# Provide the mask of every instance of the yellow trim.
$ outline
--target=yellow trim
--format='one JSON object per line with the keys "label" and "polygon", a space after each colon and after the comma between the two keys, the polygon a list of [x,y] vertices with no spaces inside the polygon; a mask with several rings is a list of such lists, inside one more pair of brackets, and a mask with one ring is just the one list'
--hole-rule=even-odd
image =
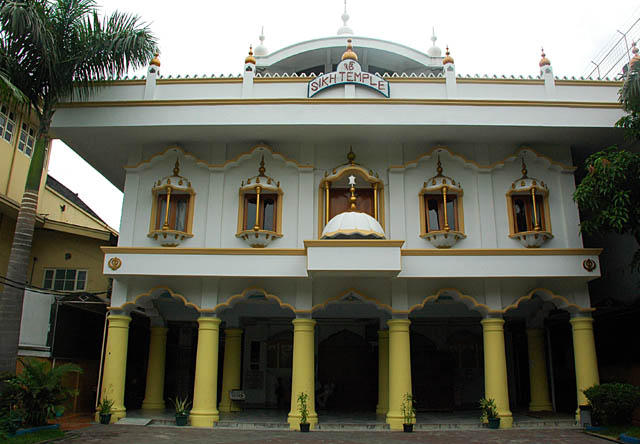
{"label": "yellow trim", "polygon": [[268,293],[264,288],[258,287],[248,287],[240,293],[230,296],[225,302],[217,304],[213,309],[209,309],[205,310],[215,312],[222,307],[227,308],[231,307],[233,301],[246,298],[247,293],[257,291],[262,292],[265,297],[269,300],[274,300],[278,303],[280,307],[288,308],[294,313],[298,312],[291,304],[285,303],[276,295]]}
{"label": "yellow trim", "polygon": [[150,289],[147,293],[142,293],[136,296],[133,301],[126,302],[119,307],[110,306],[107,310],[123,310],[129,306],[134,307],[137,303],[139,299],[150,296],[153,292],[158,291],[165,291],[169,293],[172,298],[182,301],[186,307],[190,307],[194,309],[199,312],[203,311],[196,304],[188,301],[183,295],[173,292],[169,287],[165,286],[157,286]]}
{"label": "yellow trim", "polygon": [[600,248],[566,249],[559,248],[519,249],[502,248],[504,249],[401,249],[401,256],[568,256],[599,255],[604,250]]}
{"label": "yellow trim", "polygon": [[270,146],[262,143],[253,145],[249,151],[244,152],[229,160],[228,160],[221,164],[209,164],[204,160],[197,157],[194,154],[187,151],[180,146],[176,145],[172,145],[167,147],[163,150],[150,156],[134,165],[125,165],[123,169],[135,169],[143,165],[151,162],[154,158],[162,156],[171,150],[176,150],[181,152],[184,157],[189,157],[194,160],[197,164],[201,164],[208,168],[223,169],[230,165],[230,164],[239,163],[242,158],[252,156],[256,150],[263,149],[269,152],[272,157],[278,157],[286,163],[293,163],[297,168],[301,169],[314,168],[313,164],[301,164],[295,159],[287,157],[283,154],[276,151]]}
{"label": "yellow trim", "polygon": [[372,235],[380,239],[384,239],[385,238],[384,234],[377,231],[371,230],[349,229],[341,229],[335,231],[324,234],[322,237],[330,238],[335,235],[340,234],[347,235],[351,235],[358,234],[364,236],[370,236]]}
{"label": "yellow trim", "polygon": [[[423,308],[428,303],[437,300],[444,292],[456,294],[460,300],[455,301],[462,303],[471,310],[475,310],[481,313],[500,313],[500,310],[492,310],[485,304],[480,303],[473,297],[465,294],[455,288],[445,288],[440,290],[436,293],[426,297],[421,303],[411,306],[408,311],[409,314],[414,310]],[[470,301],[471,306],[464,302],[465,301]]]}
{"label": "yellow trim", "polygon": [[306,256],[305,249],[277,249],[273,248],[265,249],[243,248],[185,248],[163,247],[100,247],[105,254],[173,254],[196,255],[274,255],[297,256]]}
{"label": "yellow trim", "polygon": [[326,239],[321,240],[304,240],[304,244],[305,248],[312,247],[395,247],[400,248],[404,244],[405,240],[385,240],[381,239],[379,240],[361,239],[363,240],[355,239],[342,239],[338,240]]}
{"label": "yellow trim", "polygon": [[444,151],[448,153],[453,158],[457,158],[463,161],[464,163],[473,165],[477,168],[483,170],[491,170],[505,166],[508,161],[516,160],[520,156],[522,152],[527,151],[533,153],[538,159],[542,159],[548,162],[552,165],[566,172],[574,172],[577,168],[574,166],[555,161],[549,157],[542,154],[527,146],[519,148],[516,152],[508,156],[501,160],[487,165],[483,165],[461,154],[456,153],[452,151],[446,146],[437,145],[428,151],[420,155],[416,158],[401,165],[391,165],[388,169],[404,169],[410,167],[415,167],[424,158],[429,158],[438,153]]}
{"label": "yellow trim", "polygon": [[112,233],[118,237],[118,233],[107,229],[103,230],[76,225],[58,221],[47,219],[45,217],[44,221],[43,228],[87,237],[103,240],[109,240]]}
{"label": "yellow trim", "polygon": [[[540,293],[548,295],[548,299],[542,298],[543,300],[552,302],[557,308],[567,310],[571,308],[575,309],[579,312],[592,312],[596,310],[593,308],[584,308],[570,302],[566,297],[557,294],[546,288],[536,288],[525,295],[520,297],[512,304],[504,308],[501,312],[505,313],[510,310],[518,308],[521,302],[531,299],[536,293],[540,294]],[[565,305],[558,305],[553,301],[558,300],[563,301]]]}
{"label": "yellow trim", "polygon": [[539,107],[568,108],[592,108],[621,109],[622,105],[617,102],[550,101],[504,100],[437,99],[379,99],[375,98],[359,99],[317,98],[270,98],[268,99],[205,99],[159,100],[119,101],[70,102],[58,104],[57,108],[86,108],[109,107],[155,107],[178,106],[217,106],[240,105],[318,105],[335,104],[348,105],[352,104],[363,105],[377,105],[381,104],[390,105],[465,106]]}
{"label": "yellow trim", "polygon": [[361,293],[354,288],[350,288],[339,295],[329,298],[323,302],[315,305],[311,307],[311,312],[322,309],[326,308],[329,304],[338,302],[342,299],[349,294],[356,294],[360,298],[368,302],[372,302],[378,307],[382,309],[386,310],[390,312],[394,312],[393,308],[388,304],[383,303],[377,299],[372,297],[369,297]]}

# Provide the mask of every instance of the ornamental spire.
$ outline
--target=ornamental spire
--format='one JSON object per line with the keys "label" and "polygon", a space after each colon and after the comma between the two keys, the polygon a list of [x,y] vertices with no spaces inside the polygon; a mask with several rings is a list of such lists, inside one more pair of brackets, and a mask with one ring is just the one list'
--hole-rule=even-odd
{"label": "ornamental spire", "polygon": [[550,60],[547,58],[543,47],[541,49],[541,59],[539,63],[539,65],[542,69],[543,66],[550,66],[551,64]]}
{"label": "ornamental spire", "polygon": [[347,12],[347,0],[344,0],[344,11],[341,17],[341,18],[343,22],[343,26],[338,29],[337,35],[353,35],[353,30],[349,27],[347,23],[350,18],[349,14]]}

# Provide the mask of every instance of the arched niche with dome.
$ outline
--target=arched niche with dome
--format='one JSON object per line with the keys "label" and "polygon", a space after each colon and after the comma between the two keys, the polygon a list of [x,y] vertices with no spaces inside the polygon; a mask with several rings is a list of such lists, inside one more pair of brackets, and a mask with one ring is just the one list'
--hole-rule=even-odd
{"label": "arched niche with dome", "polygon": [[437,248],[450,248],[459,240],[466,238],[464,231],[464,214],[462,202],[463,190],[460,183],[443,174],[442,164],[438,155],[436,172],[437,174],[426,181],[419,193],[421,232],[420,237],[424,238]]}
{"label": "arched niche with dome", "polygon": [[[319,237],[324,238],[338,229],[344,234],[348,231],[357,238],[384,238],[384,183],[375,172],[356,162],[356,156],[351,148],[347,156],[347,162],[326,172],[320,183],[319,192]],[[332,234],[330,238],[339,238],[341,234]],[[363,231],[359,234],[355,234],[358,230]]]}
{"label": "arched niche with dome", "polygon": [[152,191],[153,199],[150,226],[148,237],[164,247],[178,247],[185,239],[193,237],[192,231],[195,200],[196,194],[190,181],[186,178],[180,175],[180,164],[177,158],[171,176],[167,176],[155,182]]}
{"label": "arched niche with dome", "polygon": [[549,191],[547,185],[542,181],[529,177],[525,162],[523,157],[521,172],[523,176],[514,181],[506,194],[508,211],[510,233],[509,238],[518,239],[526,248],[538,248],[545,242],[552,238],[548,199]]}
{"label": "arched niche with dome", "polygon": [[283,192],[280,186],[280,182],[265,174],[266,169],[263,155],[258,170],[258,174],[243,181],[239,190],[239,204],[237,237],[243,239],[251,248],[263,248],[267,246],[275,239],[282,237],[282,200]]}

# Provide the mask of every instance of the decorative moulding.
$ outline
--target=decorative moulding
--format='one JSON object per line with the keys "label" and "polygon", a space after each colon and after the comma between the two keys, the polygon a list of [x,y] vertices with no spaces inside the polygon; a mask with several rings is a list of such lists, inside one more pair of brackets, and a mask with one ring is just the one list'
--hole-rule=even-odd
{"label": "decorative moulding", "polygon": [[272,231],[262,230],[245,230],[236,234],[236,237],[243,239],[251,248],[264,248],[268,246],[274,239],[282,237],[282,235]]}
{"label": "decorative moulding", "polygon": [[550,232],[544,231],[529,231],[525,232],[520,232],[509,236],[510,238],[519,240],[524,247],[528,248],[538,248],[544,244],[549,239],[553,238],[553,236]]}
{"label": "decorative moulding", "polygon": [[160,246],[165,247],[177,247],[186,239],[193,237],[193,235],[185,232],[173,230],[152,230],[147,236],[154,241]]}

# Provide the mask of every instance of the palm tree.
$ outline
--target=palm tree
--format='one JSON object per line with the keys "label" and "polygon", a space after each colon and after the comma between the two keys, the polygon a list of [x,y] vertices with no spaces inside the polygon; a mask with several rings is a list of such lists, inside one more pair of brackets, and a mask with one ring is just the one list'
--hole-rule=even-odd
{"label": "palm tree", "polygon": [[[6,285],[0,296],[0,371],[15,373],[24,290],[20,288],[26,280],[37,207],[38,195],[46,153],[50,143],[50,125],[58,103],[73,98],[84,99],[110,79],[122,76],[131,68],[135,69],[146,65],[155,52],[156,40],[147,25],[141,23],[138,16],[117,12],[105,17],[99,17],[95,0],[24,0],[18,1],[0,0],[0,98],[15,103],[27,103],[23,107],[26,114],[35,115],[38,122],[37,138],[18,215],[6,278],[14,285]],[[24,101],[19,99],[15,89],[22,91]]]}

